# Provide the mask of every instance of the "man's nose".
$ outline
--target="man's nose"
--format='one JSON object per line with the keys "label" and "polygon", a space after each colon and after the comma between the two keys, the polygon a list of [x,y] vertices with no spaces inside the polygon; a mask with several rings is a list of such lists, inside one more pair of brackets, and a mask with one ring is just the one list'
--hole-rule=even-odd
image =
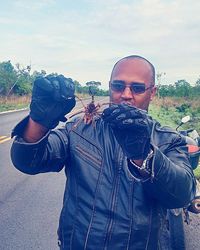
{"label": "man's nose", "polygon": [[123,92],[121,97],[125,99],[131,99],[132,97],[132,92],[129,86],[126,86]]}

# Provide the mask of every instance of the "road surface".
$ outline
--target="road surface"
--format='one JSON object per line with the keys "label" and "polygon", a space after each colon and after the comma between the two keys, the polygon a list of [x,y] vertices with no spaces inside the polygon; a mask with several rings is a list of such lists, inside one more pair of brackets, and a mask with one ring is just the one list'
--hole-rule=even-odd
{"label": "road surface", "polygon": [[33,176],[26,175],[16,170],[12,165],[9,154],[12,141],[10,138],[10,132],[14,125],[23,117],[27,114],[27,111],[19,112],[0,115],[0,250],[20,250],[39,249],[44,250],[46,249],[53,250],[57,249],[57,240],[56,231],[60,209],[61,209],[64,184],[65,180],[63,172],[52,174],[44,174]]}

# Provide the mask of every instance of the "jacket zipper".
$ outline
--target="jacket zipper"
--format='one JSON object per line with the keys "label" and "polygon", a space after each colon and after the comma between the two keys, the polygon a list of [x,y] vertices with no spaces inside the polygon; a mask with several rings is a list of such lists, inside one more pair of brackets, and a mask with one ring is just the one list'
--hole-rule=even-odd
{"label": "jacket zipper", "polygon": [[148,238],[146,244],[145,250],[147,250],[149,245],[151,230],[152,221],[152,217],[153,211],[152,210],[153,210],[151,206],[151,211],[151,212],[149,220],[149,229]]}
{"label": "jacket zipper", "polygon": [[[114,210],[116,197],[118,184],[119,182],[119,175],[120,177],[119,172],[121,171],[122,157],[122,156],[119,156],[119,162],[118,160],[120,168],[118,170],[115,180],[113,193],[112,198],[111,208],[110,215],[110,219],[107,231],[104,245],[104,249],[107,249],[107,245],[109,242],[111,235],[111,231],[114,221],[113,216],[114,218]],[[120,155],[120,153],[118,154]]]}
{"label": "jacket zipper", "polygon": [[126,250],[129,250],[129,248],[131,237],[132,229],[133,219],[132,215],[133,213],[132,209],[133,211],[133,189],[134,183],[132,180],[130,190],[130,194],[131,198],[129,199],[131,199],[130,204],[130,211],[129,209],[130,213],[130,227],[128,237],[127,247]]}

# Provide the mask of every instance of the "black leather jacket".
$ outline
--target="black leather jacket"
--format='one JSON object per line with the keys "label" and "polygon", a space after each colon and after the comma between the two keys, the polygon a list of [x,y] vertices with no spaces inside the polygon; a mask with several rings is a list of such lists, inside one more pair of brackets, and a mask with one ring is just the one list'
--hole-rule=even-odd
{"label": "black leather jacket", "polygon": [[195,191],[195,180],[189,162],[184,138],[169,128],[161,128],[157,122],[154,123],[151,142],[154,152],[152,163],[152,175],[148,178],[138,177],[130,172],[128,162],[114,136],[111,128],[100,119],[90,125],[86,125],[81,122],[74,128],[75,122],[68,122],[65,128],[52,131],[37,143],[25,143],[18,135],[12,146],[11,153],[12,161],[16,168],[25,173],[32,174],[54,171],[59,171],[65,166],[67,180],[58,233],[61,244],[61,249],[71,249],[75,250],[84,249],[99,249],[122,250],[129,249],[133,250],[158,249],[158,242],[163,208],[177,208],[185,206],[193,199]]}

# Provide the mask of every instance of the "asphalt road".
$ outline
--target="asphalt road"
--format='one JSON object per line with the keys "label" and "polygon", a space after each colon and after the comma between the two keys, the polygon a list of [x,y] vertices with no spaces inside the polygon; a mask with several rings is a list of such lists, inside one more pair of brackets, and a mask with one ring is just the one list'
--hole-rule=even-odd
{"label": "asphalt road", "polygon": [[[65,180],[64,172],[56,173],[50,173],[33,176],[26,175],[15,169],[12,165],[9,154],[12,141],[10,138],[11,131],[15,124],[26,115],[28,111],[21,111],[0,115],[0,250],[27,250],[31,249],[36,250],[57,250],[57,237],[56,233],[60,211],[62,204],[62,199],[64,190]],[[200,239],[199,235],[200,229],[200,216],[191,214],[192,223],[189,226],[185,225],[186,235],[186,245],[188,250],[196,250],[200,249]],[[79,109],[82,107],[80,103],[78,103],[76,108]]]}
{"label": "asphalt road", "polygon": [[[61,209],[63,192],[65,179],[63,172],[51,174],[44,174],[33,176],[26,175],[15,169],[12,165],[9,154],[12,141],[9,138],[11,130],[18,121],[27,114],[27,111],[19,112],[0,115],[0,198],[0,250],[23,250],[36,249],[47,250],[45,249],[53,250],[57,249],[57,240],[56,231],[59,215]],[[6,136],[3,140],[2,136]]]}

